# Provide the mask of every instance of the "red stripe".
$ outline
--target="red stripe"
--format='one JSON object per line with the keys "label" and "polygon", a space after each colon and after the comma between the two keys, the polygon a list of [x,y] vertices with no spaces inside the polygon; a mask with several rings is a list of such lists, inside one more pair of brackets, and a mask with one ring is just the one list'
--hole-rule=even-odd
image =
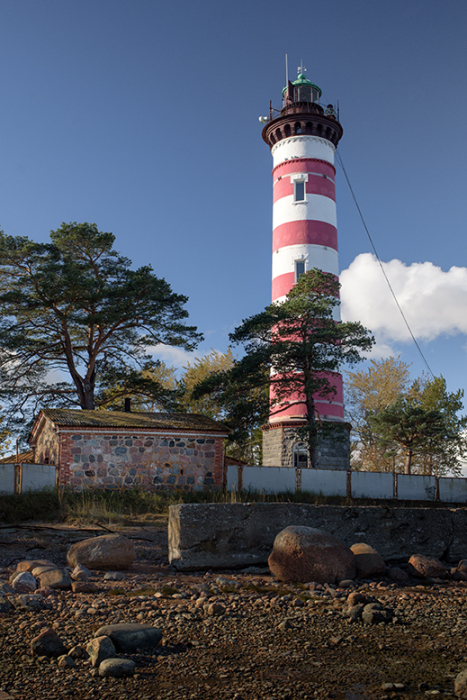
{"label": "red stripe", "polygon": [[312,244],[325,246],[333,249],[337,251],[337,229],[329,223],[311,220],[297,220],[299,221],[288,222],[276,227],[273,232],[273,252],[282,247],[301,244]]}
{"label": "red stripe", "polygon": [[[322,401],[331,403],[336,402],[342,404],[343,402],[343,380],[341,374],[334,372],[328,372],[322,374],[327,377],[329,382],[335,387],[336,391],[334,395],[327,397],[323,397],[318,394],[313,395],[316,401]],[[270,393],[272,398],[275,398],[274,378],[281,375],[272,375],[271,378]],[[295,379],[301,376],[297,373],[294,377]],[[293,394],[294,398],[298,398],[298,394]]]}
{"label": "red stripe", "polygon": [[[274,422],[284,418],[298,417],[305,418],[306,414],[306,409],[304,404],[295,404],[284,409],[285,410],[278,411],[278,405],[270,415],[269,422]],[[333,404],[316,404],[315,407],[317,413],[321,416],[331,416],[337,418],[344,419],[344,407]]]}
{"label": "red stripe", "polygon": [[[319,194],[330,198],[335,201],[335,183],[328,179],[321,177],[322,176],[309,175],[308,181],[306,184],[306,192],[310,194]],[[294,188],[293,184],[288,176],[280,178],[274,183],[273,192],[273,203],[285,196],[292,196],[294,192]]]}
{"label": "red stripe", "polygon": [[280,275],[276,277],[272,280],[272,302],[279,298],[289,293],[295,283],[295,272],[291,272]]}
{"label": "red stripe", "polygon": [[330,163],[324,160],[308,158],[296,158],[278,164],[272,171],[275,179],[288,173],[293,173],[300,169],[304,169],[308,172],[316,172],[324,174],[334,179],[336,171],[334,166]]}
{"label": "red stripe", "polygon": [[[342,376],[337,373],[328,373],[329,379],[336,389],[336,393],[332,399],[327,400],[317,394],[314,395],[315,402],[315,409],[321,415],[333,416],[344,419],[344,409],[342,405],[337,405],[343,403],[343,383]],[[270,420],[276,420],[281,417],[305,417],[306,413],[305,396],[299,392],[290,392],[289,399],[290,402],[298,402],[288,406],[284,405],[284,409],[279,411],[280,406],[276,405],[273,409],[270,415]],[[270,393],[272,401],[276,396],[273,382],[274,374],[271,378]]]}

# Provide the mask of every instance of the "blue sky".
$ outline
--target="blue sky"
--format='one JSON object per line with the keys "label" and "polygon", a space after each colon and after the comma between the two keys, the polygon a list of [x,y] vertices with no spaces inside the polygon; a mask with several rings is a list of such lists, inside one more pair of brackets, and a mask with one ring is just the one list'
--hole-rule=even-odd
{"label": "blue sky", "polygon": [[[434,375],[444,374],[450,390],[467,387],[466,367],[467,325],[466,215],[467,207],[465,163],[467,98],[465,87],[467,4],[459,1],[405,0],[265,1],[225,3],[209,0],[166,2],[151,0],[2,0],[0,7],[0,225],[6,233],[43,240],[64,221],[89,221],[116,235],[116,247],[138,266],[151,262],[157,275],[165,277],[176,292],[188,295],[190,319],[207,337],[199,352],[227,349],[229,331],[270,302],[272,193],[270,152],[262,140],[258,116],[266,114],[270,100],[279,107],[287,52],[290,78],[303,58],[308,77],[323,89],[323,102],[339,102],[344,135],[339,150],[378,251]],[[414,378],[425,368],[396,315],[382,276],[376,274],[371,248],[340,168],[337,175],[338,229],[344,317],[360,319],[377,334],[376,356],[399,355],[413,366]],[[184,363],[182,357],[167,352],[165,360]]]}

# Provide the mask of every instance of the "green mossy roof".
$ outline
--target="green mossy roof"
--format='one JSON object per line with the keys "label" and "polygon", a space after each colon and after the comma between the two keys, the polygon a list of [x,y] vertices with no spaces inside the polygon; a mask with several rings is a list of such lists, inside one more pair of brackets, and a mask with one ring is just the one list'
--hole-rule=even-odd
{"label": "green mossy roof", "polygon": [[136,428],[201,431],[207,431],[227,434],[229,430],[224,424],[208,417],[196,414],[136,412],[129,412],[98,410],[43,409],[41,413],[56,425],[64,427],[109,428],[119,428],[132,429]]}

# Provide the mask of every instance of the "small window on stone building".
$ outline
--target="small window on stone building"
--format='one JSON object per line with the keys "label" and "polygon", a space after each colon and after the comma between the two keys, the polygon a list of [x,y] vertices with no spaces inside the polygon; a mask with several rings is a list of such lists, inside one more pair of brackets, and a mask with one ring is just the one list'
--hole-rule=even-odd
{"label": "small window on stone building", "polygon": [[293,447],[293,460],[294,468],[308,468],[308,449],[306,444],[302,442],[298,443],[295,443]]}

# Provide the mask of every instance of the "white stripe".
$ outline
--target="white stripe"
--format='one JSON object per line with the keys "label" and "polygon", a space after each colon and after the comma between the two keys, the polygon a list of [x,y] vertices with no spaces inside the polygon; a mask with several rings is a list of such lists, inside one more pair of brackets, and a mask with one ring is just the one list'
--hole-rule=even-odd
{"label": "white stripe", "polygon": [[334,157],[335,147],[331,142],[326,139],[312,136],[305,136],[294,136],[280,141],[273,146],[271,150],[273,157],[273,163],[274,167],[287,160],[295,158],[316,158],[334,164]]}
{"label": "white stripe", "polygon": [[306,193],[306,202],[294,202],[293,194],[281,198],[273,204],[273,229],[283,224],[295,221],[310,220],[314,220],[327,223],[337,228],[336,205],[335,201],[330,198],[323,195]]}
{"label": "white stripe", "polygon": [[312,244],[301,244],[286,246],[278,249],[273,253],[272,260],[272,279],[286,273],[295,272],[295,261],[305,259],[306,270],[317,268],[325,272],[338,276],[339,271],[338,264],[338,253],[334,249]]}
{"label": "white stripe", "polygon": [[307,172],[302,170],[298,170],[292,173],[287,173],[286,175],[282,175],[274,180],[273,184],[275,185],[279,181],[288,177],[291,177],[292,182],[294,175],[299,175],[314,176],[326,179],[330,181],[335,185],[335,180],[327,175],[321,173],[315,172]]}

